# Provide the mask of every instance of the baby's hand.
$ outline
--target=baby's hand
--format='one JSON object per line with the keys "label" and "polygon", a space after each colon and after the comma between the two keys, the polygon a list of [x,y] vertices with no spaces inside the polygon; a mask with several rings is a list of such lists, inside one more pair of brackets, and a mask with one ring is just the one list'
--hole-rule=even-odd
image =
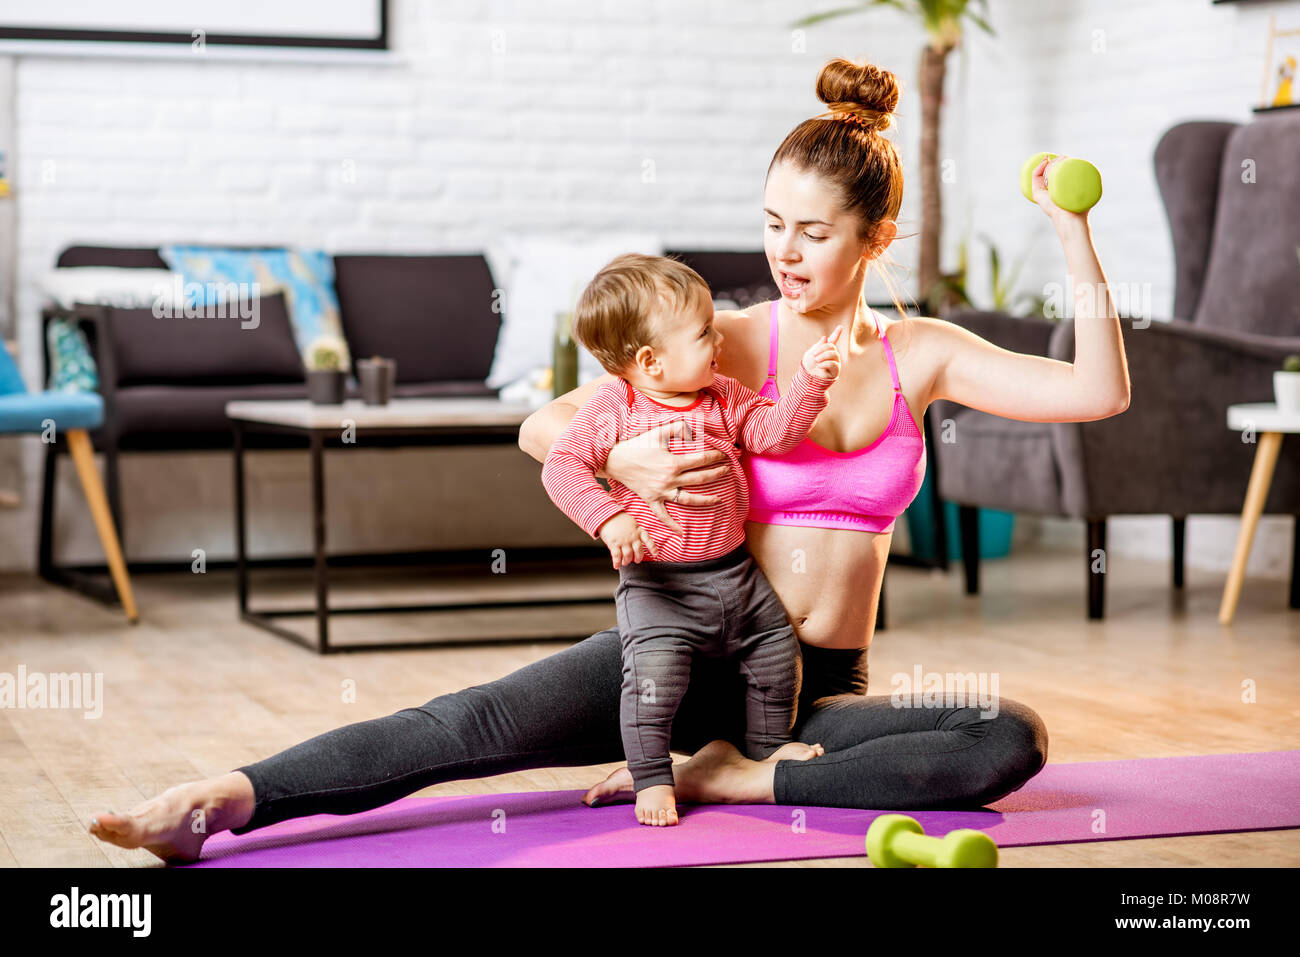
{"label": "baby's hand", "polygon": [[627,564],[638,563],[643,559],[643,549],[648,550],[653,557],[658,558],[653,541],[648,533],[640,527],[633,516],[626,512],[620,512],[603,523],[597,533],[609,548],[615,569]]}
{"label": "baby's hand", "polygon": [[802,359],[803,366],[809,373],[832,382],[837,378],[840,372],[840,359],[836,344],[843,329],[840,324],[829,337],[824,336],[805,353]]}

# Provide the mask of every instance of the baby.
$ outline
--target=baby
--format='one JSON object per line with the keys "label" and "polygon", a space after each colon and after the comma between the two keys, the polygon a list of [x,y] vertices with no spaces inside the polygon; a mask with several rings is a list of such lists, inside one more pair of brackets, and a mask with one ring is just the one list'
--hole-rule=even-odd
{"label": "baby", "polygon": [[[677,823],[669,740],[674,717],[689,683],[692,655],[724,657],[735,663],[747,680],[745,751],[752,760],[807,759],[822,749],[790,741],[800,680],[798,642],[781,601],[744,545],[749,496],[737,442],[753,452],[783,454],[802,443],[827,401],[825,393],[841,371],[836,345],[842,326],[807,350],[787,390],[775,402],[716,372],[721,336],[716,329],[710,291],[699,274],[675,259],[627,253],[610,261],[587,286],[575,307],[574,336],[617,380],[598,387],[553,445],[542,467],[542,481],[549,496],[575,523],[607,545],[620,578],[615,597],[624,666],[620,714],[623,741],[640,823],[663,826]],[[679,528],[674,529],[632,490],[610,478],[608,492],[595,480],[614,444],[678,418],[688,422],[685,438],[670,440],[670,452],[684,454],[709,448],[725,451],[732,465],[725,477],[693,488],[699,494],[719,497],[717,505],[689,508],[670,499],[662,507]]]}

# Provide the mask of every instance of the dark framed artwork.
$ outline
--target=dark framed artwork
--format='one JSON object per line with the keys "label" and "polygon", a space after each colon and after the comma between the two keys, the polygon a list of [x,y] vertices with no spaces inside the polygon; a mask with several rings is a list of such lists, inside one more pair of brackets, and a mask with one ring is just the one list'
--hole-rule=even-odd
{"label": "dark framed artwork", "polygon": [[12,51],[16,41],[86,44],[86,52],[93,53],[95,44],[152,44],[191,46],[199,42],[216,47],[270,47],[352,50],[388,50],[388,0],[264,0],[254,5],[236,5],[214,0],[114,0],[110,3],[87,3],[74,0],[48,0],[44,3],[16,4],[0,15],[0,40]]}

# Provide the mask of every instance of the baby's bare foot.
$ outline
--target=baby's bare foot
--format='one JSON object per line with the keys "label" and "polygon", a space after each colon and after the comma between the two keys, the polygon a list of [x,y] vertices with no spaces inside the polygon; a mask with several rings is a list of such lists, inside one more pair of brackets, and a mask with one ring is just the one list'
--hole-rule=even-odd
{"label": "baby's bare foot", "polygon": [[825,755],[824,748],[819,744],[807,745],[800,742],[790,742],[777,750],[763,760],[773,763],[782,760],[807,760],[813,757]]}
{"label": "baby's bare foot", "polygon": [[635,812],[638,820],[642,825],[661,826],[671,826],[679,823],[674,796],[674,788],[669,785],[659,785],[645,788],[637,792]]}

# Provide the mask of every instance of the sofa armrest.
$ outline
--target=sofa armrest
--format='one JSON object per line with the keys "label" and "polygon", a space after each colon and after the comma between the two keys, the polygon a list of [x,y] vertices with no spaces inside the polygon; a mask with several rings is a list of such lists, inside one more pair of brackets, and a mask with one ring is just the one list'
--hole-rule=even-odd
{"label": "sofa armrest", "polygon": [[[1120,322],[1125,329],[1125,341],[1126,351],[1130,341],[1141,341],[1129,338],[1129,331],[1136,336],[1149,335],[1157,348],[1163,343],[1176,341],[1175,348],[1207,350],[1235,359],[1275,363],[1275,368],[1280,369],[1282,359],[1291,354],[1300,354],[1300,336],[1280,337],[1203,326],[1184,320],[1151,321],[1141,327],[1133,327],[1133,320],[1125,319]],[[1071,362],[1074,354],[1074,319],[1062,321],[1053,336],[1049,356]],[[1271,396],[1271,376],[1267,386]]]}
{"label": "sofa armrest", "polygon": [[[943,320],[962,327],[999,347],[1018,353],[1042,356],[1047,355],[1052,336],[1059,323],[1036,316],[1016,317],[1000,311],[955,310],[943,316]],[[927,412],[932,429],[941,429],[944,421],[952,417],[960,410],[968,407],[948,399],[934,399]]]}

